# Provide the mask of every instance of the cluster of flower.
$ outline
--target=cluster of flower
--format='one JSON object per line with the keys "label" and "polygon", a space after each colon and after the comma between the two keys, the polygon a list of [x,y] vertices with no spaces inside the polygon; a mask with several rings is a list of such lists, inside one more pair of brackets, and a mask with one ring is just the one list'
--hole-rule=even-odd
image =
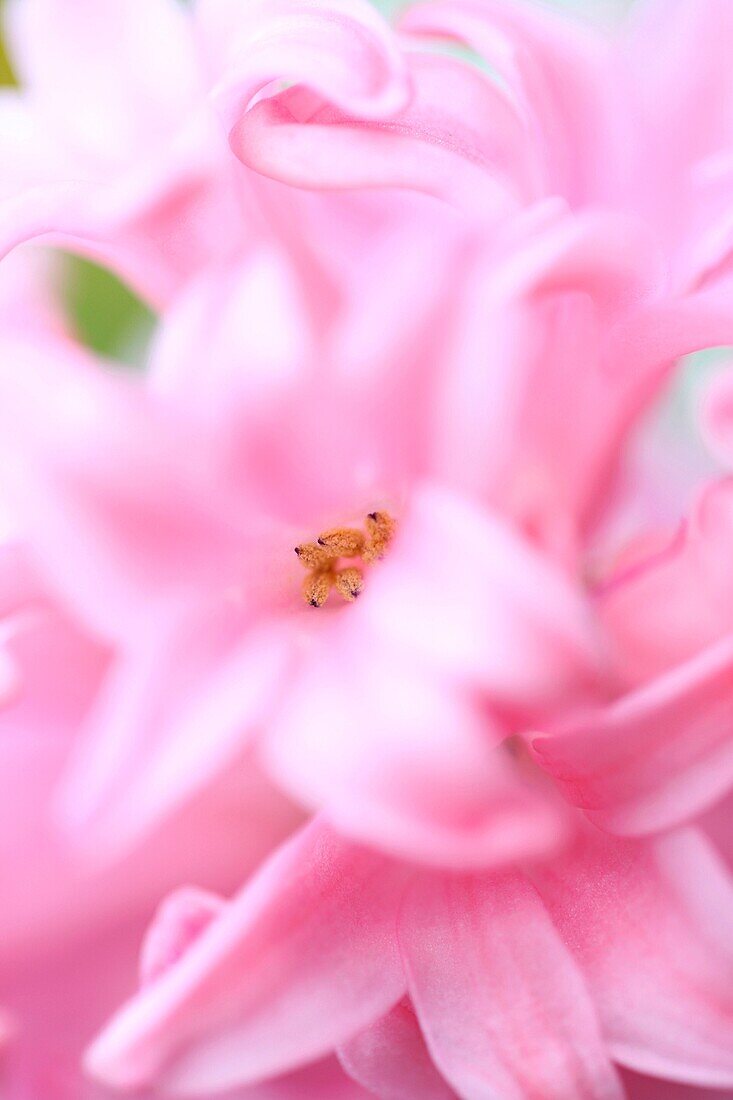
{"label": "cluster of flower", "polygon": [[[733,1094],[733,834],[733,496],[733,374],[723,368],[700,383],[693,433],[663,431],[650,416],[685,354],[733,345],[733,6],[730,0],[644,0],[613,30],[526,0],[416,0],[391,27],[367,0],[12,0],[6,5],[8,49],[19,83],[0,95],[0,488],[6,520],[0,551],[0,1047],[8,1097],[53,1100],[127,1092],[320,1100],[605,1100]],[[87,254],[125,281],[159,316],[143,372],[123,372],[82,345],[60,306],[53,247]],[[140,985],[133,993],[129,961],[140,953]]]}

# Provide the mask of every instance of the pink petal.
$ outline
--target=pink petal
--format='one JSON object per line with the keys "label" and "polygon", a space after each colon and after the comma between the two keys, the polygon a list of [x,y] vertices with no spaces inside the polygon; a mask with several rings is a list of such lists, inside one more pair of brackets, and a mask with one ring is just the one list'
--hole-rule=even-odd
{"label": "pink petal", "polygon": [[640,835],[675,826],[705,810],[733,786],[733,638],[729,638],[598,713],[577,719],[569,729],[532,741],[541,765],[556,778],[567,799],[587,812],[590,819],[604,829],[624,835]]}
{"label": "pink petal", "polygon": [[730,1100],[730,1090],[723,1091],[697,1088],[660,1079],[640,1075],[627,1071],[622,1074],[628,1100]]}
{"label": "pink petal", "polygon": [[[648,0],[630,13],[622,42],[638,99],[637,109],[648,124],[647,137],[651,143],[650,152],[659,159],[664,172],[682,172],[707,154],[717,153],[729,144],[732,115],[730,104],[731,77],[727,45],[733,34],[733,12],[725,0],[680,0],[671,6],[663,0]],[[678,122],[673,132],[665,128],[662,121],[670,117],[671,111]],[[655,65],[648,65],[650,49],[655,51]]]}
{"label": "pink petal", "polygon": [[211,923],[224,910],[225,902],[219,896],[196,888],[184,887],[170,895],[161,904],[147,932],[141,949],[140,964],[140,982],[142,986],[156,980],[179,960]]}
{"label": "pink petal", "polygon": [[71,761],[58,796],[58,809],[64,825],[72,830],[82,844],[91,841],[99,851],[116,852],[125,849],[230,768],[248,773],[248,750],[255,730],[266,720],[281,684],[289,649],[279,630],[256,629],[250,634],[243,629],[240,609],[214,606],[208,614],[171,622],[162,629],[152,629],[128,652],[119,654],[85,723],[79,745]]}
{"label": "pink petal", "polygon": [[284,846],[190,946],[187,954],[125,1006],[87,1053],[87,1066],[94,1076],[115,1087],[132,1088],[156,1081],[171,1089],[206,1093],[272,1076],[321,1056],[389,1009],[405,991],[394,929],[402,875],[382,857],[352,847],[317,820]]}
{"label": "pink petal", "polygon": [[116,163],[126,154],[154,148],[183,118],[195,101],[200,89],[194,43],[188,19],[175,0],[147,0],[143,8],[133,0],[75,0],[72,8],[62,0],[23,0],[9,4],[9,30],[13,60],[37,110],[53,129],[63,134],[63,141],[95,164]]}
{"label": "pink petal", "polygon": [[574,1098],[620,1100],[622,1091],[603,1047],[593,1006],[577,966],[561,942],[534,888],[518,873],[480,877],[423,877],[409,895],[401,921],[400,941],[408,977],[408,985],[430,1052],[441,1072],[464,1100],[570,1100]]}
{"label": "pink petal", "polygon": [[168,300],[203,262],[228,251],[237,232],[244,238],[240,208],[225,170],[226,143],[205,103],[189,20],[175,0],[153,0],[142,19],[136,3],[81,0],[71,15],[60,0],[33,0],[10,5],[11,25],[17,39],[17,61],[28,81],[22,92],[4,92],[0,98],[0,147],[4,168],[0,189],[0,255],[30,238],[50,237],[54,243],[89,255],[109,264],[155,305]]}
{"label": "pink petal", "polygon": [[573,204],[595,197],[595,192],[604,185],[618,158],[609,154],[613,137],[613,101],[608,93],[610,55],[600,35],[592,34],[590,27],[538,6],[519,5],[503,0],[452,0],[448,3],[438,1],[411,5],[401,22],[401,28],[410,34],[451,38],[471,48],[502,76],[526,119],[531,136],[527,139],[541,152],[544,192],[565,195]]}
{"label": "pink petal", "polygon": [[[283,251],[264,245],[250,248],[227,264],[208,267],[165,313],[155,337],[149,367],[152,389],[184,408],[186,412],[221,430],[234,410],[240,432],[248,407],[257,401],[264,405],[269,395],[298,382],[297,365],[316,353],[314,325],[303,285]],[[209,369],[202,374],[200,367],[203,356],[210,358]]]}
{"label": "pink petal", "polygon": [[4,332],[16,331],[22,336],[32,332],[34,340],[45,339],[63,341],[68,334],[68,321],[58,294],[58,271],[55,256],[41,249],[27,248],[17,250],[13,255],[5,258],[0,266],[0,313]]}
{"label": "pink petal", "polygon": [[4,618],[26,608],[45,604],[47,595],[30,561],[26,545],[19,541],[7,541],[0,543],[0,618]]}
{"label": "pink petal", "polygon": [[[157,308],[169,302],[202,263],[229,252],[235,235],[244,243],[247,235],[241,223],[241,212],[221,163],[226,150],[213,130],[213,121],[196,116],[187,130],[172,144],[167,144],[121,168],[115,165],[105,173],[71,163],[63,164],[44,147],[40,165],[8,191],[0,203],[0,256],[29,240],[43,237],[54,245],[82,253],[108,265]],[[0,148],[8,144],[0,131]]]}
{"label": "pink petal", "polygon": [[534,872],[542,896],[584,971],[614,1057],[623,1064],[646,1073],[702,1085],[733,1086],[733,955],[729,930],[733,925],[733,883],[701,835],[690,831],[680,831],[652,842],[617,841],[593,832],[574,855]]}
{"label": "pink petal", "polygon": [[283,1076],[235,1093],[232,1100],[373,1100],[373,1095],[368,1093],[346,1075],[335,1058],[329,1058]]}
{"label": "pink petal", "polygon": [[625,684],[637,685],[694,656],[706,647],[727,635],[733,626],[733,578],[729,565],[733,547],[733,480],[725,479],[710,484],[696,502],[686,523],[664,547],[626,569],[621,569],[598,594],[598,609],[612,643],[612,653],[617,671]]}
{"label": "pink petal", "polygon": [[147,398],[141,385],[107,374],[70,346],[62,352],[26,342],[4,342],[0,377],[0,418],[4,446],[13,451],[6,461],[8,492],[28,532],[38,570],[103,637],[120,638],[182,602],[195,601],[212,582],[221,587],[236,582],[241,565],[242,537],[230,502],[211,492],[218,479],[212,467],[214,448],[201,439],[195,448],[179,446],[187,425]]}
{"label": "pink petal", "polygon": [[440,198],[489,220],[516,208],[518,189],[533,193],[533,167],[523,141],[523,125],[504,95],[483,73],[445,57],[416,53],[408,56],[415,92],[410,105],[396,117],[372,123],[307,96],[298,87],[256,104],[238,120],[229,137],[236,156],[260,173],[300,187],[316,189],[409,188]]}
{"label": "pink petal", "polygon": [[[617,459],[619,447],[650,388],[650,376],[635,371],[633,358],[624,376],[606,369],[602,357],[605,336],[634,300],[646,298],[655,284],[653,252],[636,222],[608,212],[569,216],[564,208],[548,201],[514,222],[510,246],[498,260],[495,250],[480,256],[460,297],[455,334],[440,381],[431,448],[435,471],[452,485],[490,500],[546,551],[575,568],[578,528],[587,525]],[[570,438],[563,410],[571,403],[579,412]],[[487,360],[495,362],[494,370],[485,370]]]}
{"label": "pink petal", "polygon": [[720,284],[678,297],[668,295],[642,304],[638,309],[629,311],[610,334],[606,352],[607,362],[616,370],[633,362],[638,372],[650,371],[685,355],[705,349],[733,344],[733,317],[730,310],[730,287]]}
{"label": "pink petal", "polygon": [[229,130],[242,109],[246,109],[257,94],[277,79],[305,85],[344,111],[367,118],[387,118],[405,106],[410,92],[406,69],[395,39],[388,26],[372,5],[363,0],[325,0],[316,4],[311,0],[255,0],[240,10],[230,47],[229,65],[214,91],[214,98]]}
{"label": "pink petal", "polygon": [[455,1100],[456,1094],[441,1077],[429,1055],[414,1010],[408,1001],[403,1001],[384,1016],[352,1038],[339,1049],[339,1059],[350,1075],[382,1100],[442,1100]]}
{"label": "pink petal", "polygon": [[262,746],[266,766],[277,782],[308,806],[322,807],[347,835],[415,860],[462,867],[499,863],[530,853],[550,851],[563,841],[566,823],[557,806],[515,770],[511,759],[497,747],[502,733],[490,716],[482,716],[471,696],[439,678],[431,667],[417,664],[411,656],[352,621],[323,635],[268,727]]}
{"label": "pink petal", "polygon": [[498,515],[437,486],[425,484],[416,491],[400,527],[399,538],[363,603],[364,613],[373,630],[443,675],[447,674],[480,687],[494,701],[524,710],[551,704],[593,677],[598,651],[589,610],[579,593],[558,568]]}

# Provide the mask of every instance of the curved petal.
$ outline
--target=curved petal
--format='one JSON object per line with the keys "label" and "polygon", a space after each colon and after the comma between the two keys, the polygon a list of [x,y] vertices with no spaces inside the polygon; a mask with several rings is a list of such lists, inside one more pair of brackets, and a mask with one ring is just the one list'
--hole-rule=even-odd
{"label": "curved petal", "polygon": [[400,942],[408,978],[408,986],[433,1060],[463,1100],[587,1100],[621,1100],[622,1090],[605,1052],[593,1005],[577,966],[559,938],[534,887],[519,873],[467,878],[424,876],[409,893],[400,919]]}
{"label": "curved petal", "polygon": [[140,984],[143,986],[157,979],[180,959],[215,918],[224,910],[225,900],[211,892],[185,886],[171,894],[160,905],[147,931],[142,945],[140,959]]}
{"label": "curved petal", "polygon": [[[7,189],[0,202],[0,257],[22,243],[38,238],[107,263],[155,306],[168,303],[203,262],[228,254],[236,234],[244,242],[248,231],[224,165],[227,149],[220,135],[213,133],[213,121],[197,115],[180,137],[129,164],[102,172],[73,164],[59,164],[57,155],[46,155],[30,176]],[[0,128],[0,149],[7,146],[6,136]]]}
{"label": "curved petal", "polygon": [[583,970],[614,1057],[622,1064],[649,1074],[706,1086],[733,1087],[733,953],[729,931],[733,924],[733,884],[724,868],[700,834],[683,830],[653,841],[618,841],[593,832],[572,855],[532,872],[545,902]]}
{"label": "curved petal", "polygon": [[338,1049],[339,1060],[351,1077],[383,1100],[448,1100],[456,1100],[456,1094],[440,1075],[429,1055],[414,1011],[408,1000],[397,1005],[388,1013],[352,1038]]}
{"label": "curved petal", "polygon": [[229,250],[234,233],[245,235],[241,212],[227,168],[228,151],[225,140],[203,98],[192,34],[186,15],[173,0],[153,0],[144,16],[136,3],[81,0],[71,14],[59,0],[19,0],[10,7],[11,23],[18,31],[20,61],[29,71],[28,85],[21,91],[0,94],[0,255],[22,242],[42,236],[55,244],[105,261],[156,305],[168,300],[203,261]]}
{"label": "curved petal", "polygon": [[347,113],[370,119],[386,118],[401,110],[409,100],[410,88],[406,67],[396,40],[389,27],[372,5],[363,0],[254,0],[245,7],[240,6],[229,47],[229,62],[212,95],[228,129],[234,125],[241,110],[247,108],[258,93],[277,80],[304,85]]}
{"label": "curved petal", "polygon": [[92,1075],[115,1087],[134,1088],[157,1080],[170,1090],[209,1092],[275,1075],[321,1056],[389,1009],[404,993],[404,981],[396,944],[395,921],[402,873],[384,859],[345,843],[317,820],[287,843],[191,944],[184,956],[124,1007],[90,1049],[85,1060]]}
{"label": "curved petal", "polygon": [[533,168],[526,146],[523,124],[497,86],[483,73],[448,57],[416,53],[408,57],[415,90],[411,104],[397,116],[372,122],[339,110],[295,88],[260,102],[240,117],[229,135],[234,153],[245,163],[261,173],[299,187],[315,189],[408,188],[441,198],[488,220],[517,209],[519,191],[534,194]]}
{"label": "curved petal", "polygon": [[708,348],[727,346],[733,344],[733,314],[730,308],[730,286],[722,283],[679,297],[667,296],[650,300],[628,313],[609,334],[605,355],[611,371],[626,370],[631,362],[638,372],[649,372],[685,355]]}
{"label": "curved petal", "polygon": [[[646,298],[655,285],[655,253],[636,221],[608,212],[570,215],[561,204],[546,202],[513,221],[511,244],[497,260],[496,249],[479,256],[456,305],[456,335],[448,348],[446,369],[442,372],[433,422],[432,461],[435,474],[466,491],[488,499],[553,556],[576,565],[578,529],[586,524],[607,482],[629,425],[650,388],[650,377],[637,371],[631,357],[623,377],[606,369],[601,355],[608,332],[637,300]],[[576,411],[572,433],[568,433],[566,411],[571,405]]]}
{"label": "curved petal", "polygon": [[[619,85],[611,68],[611,53],[600,34],[594,34],[590,26],[539,6],[520,5],[502,0],[433,0],[409,6],[400,23],[401,30],[419,36],[451,38],[471,48],[504,78],[532,133],[530,140],[541,152],[544,194],[564,194],[574,205],[592,198],[608,185],[608,176],[617,166],[624,146],[617,142],[610,157],[609,144],[615,133]],[[615,99],[608,95],[612,86]]]}
{"label": "curved petal", "polygon": [[676,826],[707,809],[733,787],[733,635],[722,642],[604,710],[576,720],[570,728],[532,741],[541,766],[555,777],[569,801],[585,810],[592,821],[606,830],[623,835],[642,835]]}
{"label": "curved petal", "polygon": [[667,544],[655,553],[620,571],[598,592],[597,607],[611,643],[615,669],[625,685],[636,686],[689,659],[733,631],[733,576],[729,567],[733,548],[733,479],[724,479],[708,485],[694,506],[686,523]]}

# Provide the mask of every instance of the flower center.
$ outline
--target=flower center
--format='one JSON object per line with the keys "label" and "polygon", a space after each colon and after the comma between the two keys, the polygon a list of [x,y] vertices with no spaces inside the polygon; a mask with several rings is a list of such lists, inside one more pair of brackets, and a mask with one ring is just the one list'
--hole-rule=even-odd
{"label": "flower center", "polygon": [[[365,529],[344,527],[332,528],[322,533],[315,542],[301,544],[294,549],[301,563],[308,571],[302,587],[303,598],[311,607],[323,607],[333,587],[346,601],[353,602],[359,595],[363,587],[364,567],[382,558],[394,534],[396,523],[387,512],[371,512],[365,519]],[[352,559],[351,563],[345,563],[343,559]]]}

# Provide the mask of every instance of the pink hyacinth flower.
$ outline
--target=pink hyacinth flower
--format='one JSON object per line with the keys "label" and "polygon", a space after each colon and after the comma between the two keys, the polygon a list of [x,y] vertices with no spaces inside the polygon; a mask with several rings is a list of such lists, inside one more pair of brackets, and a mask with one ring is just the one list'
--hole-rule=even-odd
{"label": "pink hyacinth flower", "polygon": [[[375,294],[373,256],[354,266],[353,292],[325,310],[319,292],[271,248],[201,278],[165,321],[146,382],[111,377],[90,362],[55,357],[21,341],[9,344],[2,383],[8,478],[36,566],[48,586],[115,652],[65,788],[64,814],[77,830],[95,825],[95,844],[126,844],[256,749],[270,773],[307,806],[323,806],[346,831],[422,860],[474,866],[555,847],[567,831],[562,804],[499,747],[506,737],[548,720],[557,709],[588,701],[600,675],[598,638],[574,571],[586,502],[595,492],[592,436],[579,424],[579,495],[553,460],[557,430],[538,380],[548,369],[542,323],[528,344],[525,334],[583,289],[612,327],[644,284],[645,248],[618,218],[574,221],[554,214],[499,249],[447,223],[429,238],[415,219],[392,244],[389,293]],[[390,510],[399,525],[393,547],[368,575],[357,605],[315,613],[300,596],[303,571],[292,549],[335,523],[361,523],[375,507]],[[493,375],[483,364],[503,338],[501,367]],[[412,288],[412,313],[399,317],[403,286]],[[594,443],[605,449],[613,433],[601,422]],[[600,330],[599,318],[587,317],[588,348]]]}

